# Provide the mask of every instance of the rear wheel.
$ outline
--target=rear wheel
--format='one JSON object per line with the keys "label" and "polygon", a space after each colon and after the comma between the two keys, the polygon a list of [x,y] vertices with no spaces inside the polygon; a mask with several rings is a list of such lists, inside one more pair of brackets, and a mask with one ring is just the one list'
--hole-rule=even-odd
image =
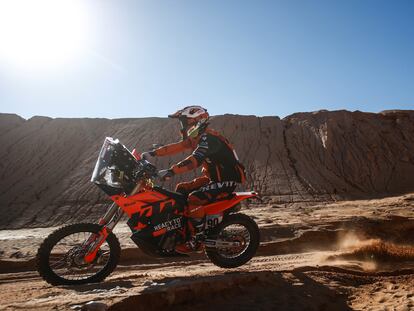
{"label": "rear wheel", "polygon": [[227,215],[221,223],[209,232],[208,239],[226,242],[236,242],[237,246],[225,247],[206,247],[206,253],[209,259],[216,265],[223,268],[234,268],[242,265],[248,262],[255,254],[260,242],[260,233],[257,224],[248,216],[240,213]]}
{"label": "rear wheel", "polygon": [[120,252],[120,245],[118,240],[113,233],[109,233],[105,241],[101,246],[93,262],[89,263],[85,263],[83,259],[87,248],[86,244],[100,232],[102,226],[95,224],[82,223],[65,226],[59,229],[50,234],[44,241],[39,248],[36,259],[37,269],[42,278],[47,282],[53,285],[77,285],[89,283],[94,283],[103,281],[116,267],[119,260]]}

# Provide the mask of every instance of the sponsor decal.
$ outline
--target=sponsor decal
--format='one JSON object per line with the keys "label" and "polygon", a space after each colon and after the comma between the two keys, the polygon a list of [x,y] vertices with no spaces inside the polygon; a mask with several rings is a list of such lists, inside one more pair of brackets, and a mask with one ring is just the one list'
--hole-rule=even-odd
{"label": "sponsor decal", "polygon": [[217,189],[220,189],[224,187],[231,187],[235,185],[236,183],[233,181],[224,181],[222,182],[218,182],[205,186],[201,188],[201,191],[205,191]]}
{"label": "sponsor decal", "polygon": [[180,228],[182,225],[182,218],[177,218],[161,223],[155,226],[154,227],[154,231],[157,231],[165,228],[168,232],[169,231]]}
{"label": "sponsor decal", "polygon": [[202,147],[200,146],[204,147],[208,147],[208,144],[207,137],[208,136],[205,135],[201,136],[201,138],[199,142],[199,146]]}

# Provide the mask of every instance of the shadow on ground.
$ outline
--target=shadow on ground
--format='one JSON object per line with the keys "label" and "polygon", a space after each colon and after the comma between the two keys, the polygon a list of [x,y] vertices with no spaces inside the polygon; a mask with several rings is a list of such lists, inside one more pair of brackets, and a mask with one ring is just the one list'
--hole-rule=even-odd
{"label": "shadow on ground", "polygon": [[111,306],[109,310],[113,311],[120,310],[158,310],[162,309],[175,310],[273,310],[335,310],[339,311],[351,310],[347,304],[347,296],[308,276],[306,272],[296,271],[286,274],[264,271],[266,272],[240,272],[228,273],[218,276],[191,278],[184,277],[180,278],[168,278],[160,280],[150,286],[139,295],[129,297]]}

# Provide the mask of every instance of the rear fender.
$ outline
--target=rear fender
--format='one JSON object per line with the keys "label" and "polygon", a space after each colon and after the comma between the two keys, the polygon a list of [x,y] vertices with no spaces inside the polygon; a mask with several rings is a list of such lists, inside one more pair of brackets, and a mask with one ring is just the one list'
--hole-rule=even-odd
{"label": "rear fender", "polygon": [[261,200],[256,192],[236,192],[234,193],[235,195],[231,199],[218,201],[211,204],[206,205],[204,208],[206,215],[211,215],[223,213],[229,209],[230,209],[239,203],[244,200],[253,198]]}

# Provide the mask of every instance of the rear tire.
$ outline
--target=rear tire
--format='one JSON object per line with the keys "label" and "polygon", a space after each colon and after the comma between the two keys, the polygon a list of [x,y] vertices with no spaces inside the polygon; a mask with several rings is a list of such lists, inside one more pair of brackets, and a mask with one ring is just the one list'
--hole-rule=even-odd
{"label": "rear tire", "polygon": [[231,214],[225,217],[224,220],[210,231],[207,238],[210,239],[217,239],[220,235],[223,230],[228,226],[233,225],[240,225],[246,228],[249,233],[250,237],[249,245],[242,253],[235,257],[231,258],[226,257],[221,253],[219,249],[215,248],[206,248],[206,254],[211,261],[211,262],[220,267],[225,268],[234,268],[243,265],[249,261],[255,254],[260,243],[260,232],[258,227],[255,221],[251,218],[244,214],[239,213],[235,214]]}
{"label": "rear tire", "polygon": [[49,259],[51,252],[56,244],[69,235],[83,232],[92,233],[99,233],[101,226],[97,224],[83,223],[69,225],[56,230],[45,239],[39,248],[36,258],[36,264],[37,270],[42,278],[51,285],[78,285],[90,283],[95,283],[103,281],[117,266],[119,259],[121,250],[119,242],[115,235],[111,231],[105,241],[108,243],[110,252],[108,261],[100,271],[93,275],[85,279],[75,280],[66,279],[56,274],[50,266]]}

